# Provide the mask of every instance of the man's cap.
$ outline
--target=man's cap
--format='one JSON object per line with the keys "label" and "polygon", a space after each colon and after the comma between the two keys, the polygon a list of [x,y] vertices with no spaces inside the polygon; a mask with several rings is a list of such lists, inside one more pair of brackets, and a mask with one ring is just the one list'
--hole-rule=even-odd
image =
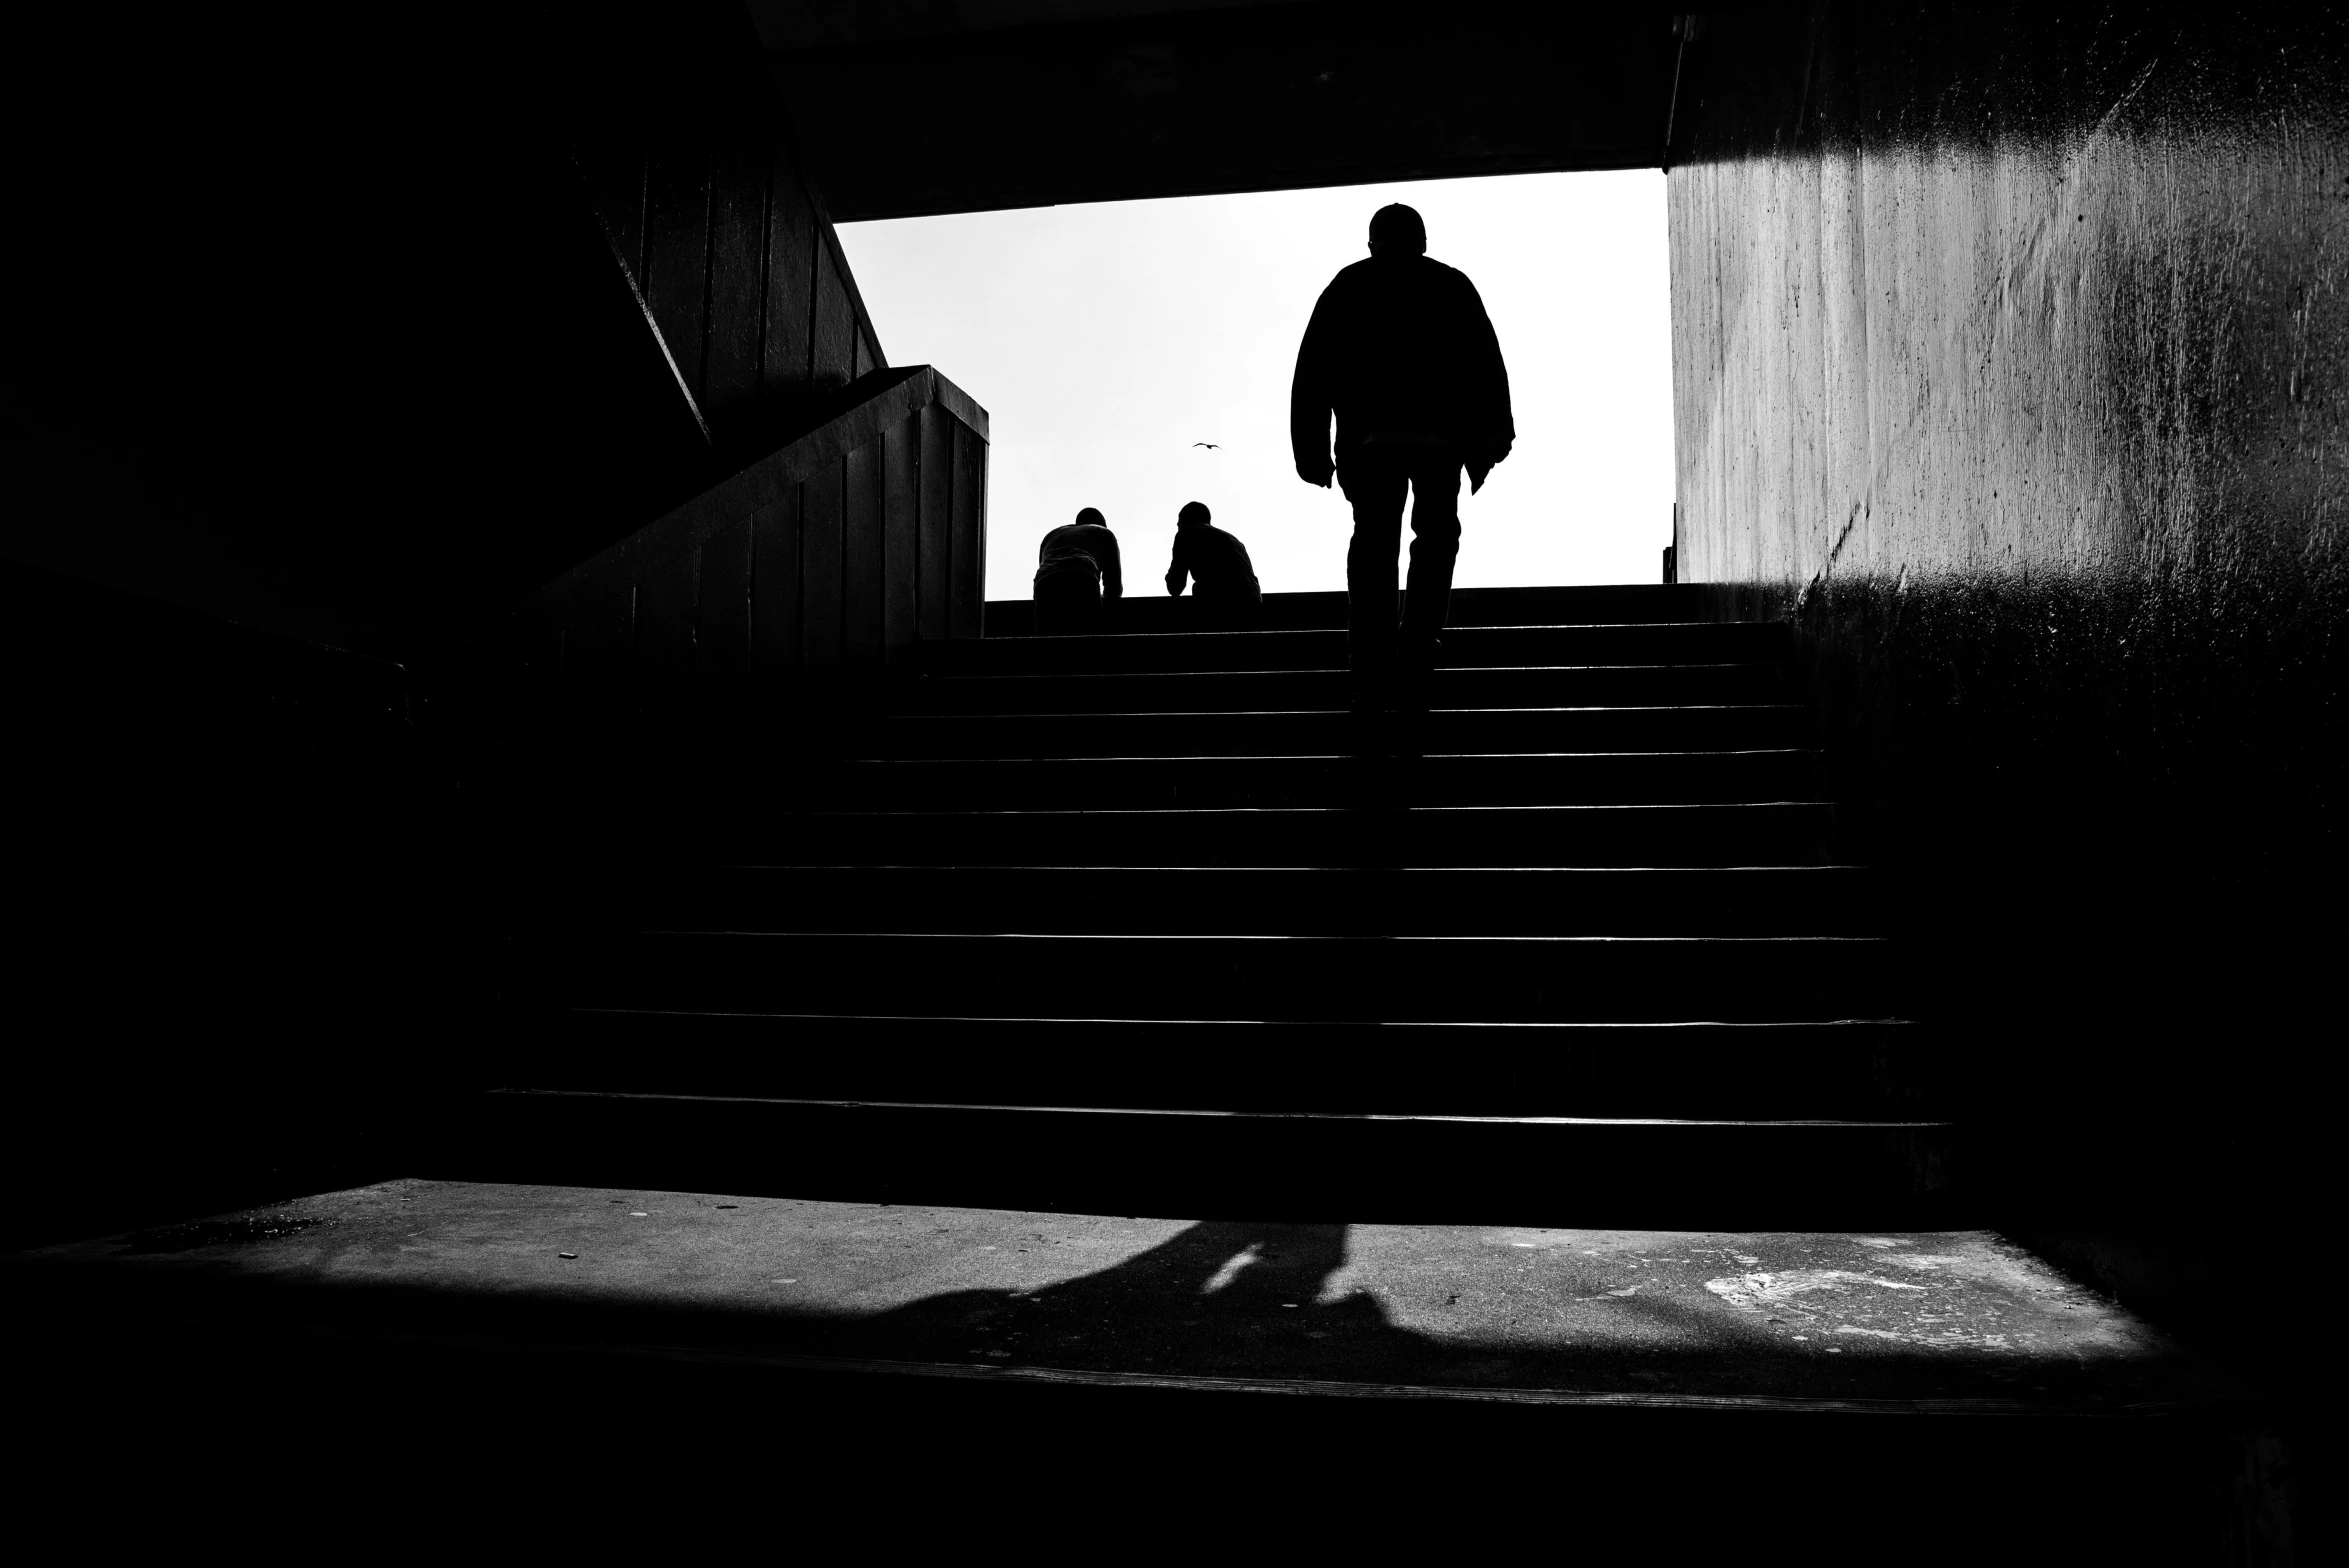
{"label": "man's cap", "polygon": [[1178,514],[1178,524],[1194,521],[1203,526],[1211,523],[1211,511],[1205,504],[1197,501],[1193,501],[1183,505]]}
{"label": "man's cap", "polygon": [[1105,516],[1096,508],[1088,507],[1079,511],[1074,520],[1077,525],[1107,526]]}
{"label": "man's cap", "polygon": [[1372,244],[1393,243],[1412,253],[1424,253],[1427,245],[1425,226],[1420,214],[1408,205],[1392,204],[1378,210],[1370,220],[1369,239]]}

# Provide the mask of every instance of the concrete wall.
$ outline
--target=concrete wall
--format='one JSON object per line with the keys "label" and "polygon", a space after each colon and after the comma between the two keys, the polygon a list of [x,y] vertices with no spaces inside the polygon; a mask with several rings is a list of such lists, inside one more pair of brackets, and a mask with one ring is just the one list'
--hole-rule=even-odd
{"label": "concrete wall", "polygon": [[570,157],[617,259],[696,419],[715,445],[745,458],[760,456],[804,426],[802,415],[856,378],[887,365],[875,330],[752,33],[739,7],[719,4],[660,9],[657,20],[624,10],[578,12],[547,33],[544,69],[556,82]]}
{"label": "concrete wall", "polygon": [[[0,662],[9,675],[11,1034],[21,1106],[5,1166],[20,1202],[11,1240],[54,1239],[382,1177],[404,1169],[436,1095],[478,1069],[493,945],[510,936],[536,849],[479,806],[482,765],[457,745],[448,640],[795,435],[880,356],[812,192],[782,152],[755,37],[724,4],[624,16],[432,1],[397,13],[200,13],[140,5],[39,14],[11,33],[17,79],[0,112],[14,163],[0,354]],[[600,209],[589,175],[615,173],[640,195],[637,243],[614,243],[627,204]],[[635,29],[619,80],[580,69],[606,23]],[[672,69],[675,55],[731,50],[739,89]],[[685,89],[732,107],[733,118],[670,114]],[[539,797],[530,821],[557,819],[569,797]]]}
{"label": "concrete wall", "polygon": [[1715,585],[1721,611],[1793,617],[1844,814],[1847,854],[1908,872],[1931,972],[1946,979],[1952,1073],[1978,1086],[1975,1189],[2002,1192],[2009,1223],[2087,1227],[2072,1255],[2097,1278],[2225,1319],[2221,1258],[2283,1215],[2316,1171],[2313,1090],[2338,949],[2344,633],[2349,621],[2349,46],[2340,12],[2319,8],[1941,8],[1840,4],[1711,16],[1690,52],[1669,185],[1681,580]]}
{"label": "concrete wall", "polygon": [[43,16],[13,39],[27,79],[0,107],[21,170],[6,199],[22,242],[0,259],[0,457],[7,474],[0,557],[297,637],[411,660],[458,627],[544,583],[797,433],[820,399],[880,364],[879,346],[790,143],[748,19],[723,3],[658,9],[657,17],[431,2],[386,19],[373,13],[215,16],[151,7]]}
{"label": "concrete wall", "polygon": [[1688,118],[1670,180],[1681,579],[1731,585],[1802,618],[1814,641],[1822,699],[1863,726],[1839,731],[1856,855],[1925,866],[2056,853],[2288,871],[2338,834],[2341,635],[2349,585],[2349,59],[2338,14],[2270,7],[2248,15],[2109,7],[2064,11],[1826,5],[1805,19],[1746,12],[1715,19],[1692,53]]}

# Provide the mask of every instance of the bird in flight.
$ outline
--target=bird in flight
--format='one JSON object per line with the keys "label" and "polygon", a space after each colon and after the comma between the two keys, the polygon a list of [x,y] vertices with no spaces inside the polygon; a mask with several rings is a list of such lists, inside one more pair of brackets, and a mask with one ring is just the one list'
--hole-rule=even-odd
{"label": "bird in flight", "polygon": [[1204,447],[1210,449],[1220,449],[1219,444],[1203,442],[1195,442],[1194,447]]}

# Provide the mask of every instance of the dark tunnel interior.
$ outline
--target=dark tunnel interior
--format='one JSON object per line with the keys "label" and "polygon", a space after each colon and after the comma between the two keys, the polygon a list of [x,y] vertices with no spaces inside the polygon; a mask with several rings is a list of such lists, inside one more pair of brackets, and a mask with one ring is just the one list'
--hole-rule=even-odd
{"label": "dark tunnel interior", "polygon": [[[2236,1481],[2245,1562],[2333,1539],[2332,1361],[2272,1280],[2323,1202],[2340,930],[2344,625],[2349,625],[2349,25],[2336,7],[1765,5],[1721,11],[1114,0],[891,7],[751,3],[221,16],[137,5],[17,23],[8,137],[18,153],[0,547],[12,746],[10,1242],[56,1324],[183,1310],[126,1261],[69,1280],[45,1249],[409,1178],[1183,1219],[1188,1228],[1105,1269],[1022,1294],[992,1284],[796,1325],[793,1356],[953,1361],[977,1320],[1133,1319],[1132,1343],[1053,1355],[1138,1375],[1168,1299],[1199,1297],[1198,1346],[1236,1344],[1337,1275],[1366,1224],[1997,1234],[2270,1400],[2295,1481]],[[1668,173],[1677,508],[1666,580],[1604,589],[1457,590],[1416,709],[1349,710],[1345,596],[1264,594],[1229,626],[1139,593],[1085,637],[1045,638],[1031,603],[984,600],[986,551],[1036,548],[987,512],[988,412],[939,367],[890,364],[832,227],[847,220],[1450,176],[1635,168]],[[1394,1386],[1474,1384],[1474,1356],[1358,1296],[1298,1309]],[[557,1292],[525,1311],[384,1289],[334,1297],[356,1322],[442,1321],[452,1346],[604,1309]],[[919,1422],[955,1395],[800,1370],[840,1422]],[[1734,1345],[1655,1364],[1660,1383],[1791,1399],[1763,1352]],[[345,1375],[498,1381],[470,1351],[370,1353],[353,1333]],[[2155,1432],[2081,1460],[2119,1494],[2180,1460]],[[224,1399],[177,1328],[121,1363]],[[300,1293],[223,1286],[186,1320],[248,1310],[265,1345]],[[1307,1341],[1215,1377],[1312,1380]],[[1530,1465],[1532,1408],[1511,1406],[1480,1439]],[[1561,1350],[1540,1377],[1624,1392]],[[1415,1441],[1406,1399],[1359,1428]],[[686,1309],[612,1333],[691,1337]]]}

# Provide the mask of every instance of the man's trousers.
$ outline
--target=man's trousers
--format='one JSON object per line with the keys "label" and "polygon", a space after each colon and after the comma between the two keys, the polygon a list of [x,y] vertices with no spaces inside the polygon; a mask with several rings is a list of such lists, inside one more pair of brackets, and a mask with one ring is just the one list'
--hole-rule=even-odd
{"label": "man's trousers", "polygon": [[[1437,636],[1445,623],[1461,528],[1457,509],[1463,462],[1455,450],[1435,446],[1373,445],[1357,449],[1338,465],[1338,480],[1352,508],[1355,526],[1348,554],[1349,664],[1359,676],[1422,669],[1432,660]],[[1411,496],[1412,543],[1407,588],[1399,634],[1397,613],[1398,555],[1406,490]]]}
{"label": "man's trousers", "polygon": [[1036,635],[1089,635],[1102,631],[1103,607],[1100,570],[1090,558],[1069,557],[1042,566],[1034,577],[1034,628]]}

